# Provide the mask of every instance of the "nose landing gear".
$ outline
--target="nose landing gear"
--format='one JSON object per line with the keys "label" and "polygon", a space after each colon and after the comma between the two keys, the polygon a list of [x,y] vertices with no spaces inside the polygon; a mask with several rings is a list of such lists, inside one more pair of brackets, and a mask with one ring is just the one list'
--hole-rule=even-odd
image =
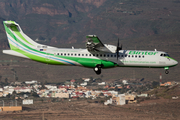
{"label": "nose landing gear", "polygon": [[165,68],[165,73],[168,74],[169,73],[168,69],[169,71],[169,67],[165,67],[164,70]]}
{"label": "nose landing gear", "polygon": [[164,73],[168,74],[169,73],[168,69],[164,71],[166,72]]}

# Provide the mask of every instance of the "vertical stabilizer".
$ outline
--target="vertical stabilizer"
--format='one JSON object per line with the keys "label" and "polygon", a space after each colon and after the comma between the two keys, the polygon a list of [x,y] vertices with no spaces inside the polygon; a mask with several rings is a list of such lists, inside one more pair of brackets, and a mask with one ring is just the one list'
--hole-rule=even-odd
{"label": "vertical stabilizer", "polygon": [[18,24],[14,21],[3,21],[3,22],[5,29],[7,37],[10,47],[11,50],[21,49],[23,46],[36,47],[39,45],[41,45],[35,42],[25,34],[24,34],[19,25],[20,24]]}

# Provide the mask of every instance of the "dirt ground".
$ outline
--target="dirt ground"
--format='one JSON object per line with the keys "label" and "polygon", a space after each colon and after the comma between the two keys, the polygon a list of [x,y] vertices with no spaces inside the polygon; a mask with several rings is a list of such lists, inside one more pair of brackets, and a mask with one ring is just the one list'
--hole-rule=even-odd
{"label": "dirt ground", "polygon": [[132,104],[121,106],[111,106],[113,105],[106,106],[101,103],[88,103],[87,100],[76,101],[72,101],[54,102],[56,103],[48,102],[36,102],[32,105],[29,105],[23,106],[23,111],[5,112],[0,112],[0,120],[180,120],[180,100],[179,100],[178,100],[156,99],[158,100],[148,100],[144,101],[139,104]]}

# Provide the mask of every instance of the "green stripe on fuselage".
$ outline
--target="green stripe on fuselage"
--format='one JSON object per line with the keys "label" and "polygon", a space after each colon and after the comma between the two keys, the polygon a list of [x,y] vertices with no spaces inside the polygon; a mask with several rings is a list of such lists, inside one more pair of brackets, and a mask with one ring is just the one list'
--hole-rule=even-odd
{"label": "green stripe on fuselage", "polygon": [[[56,61],[43,57],[42,57],[35,55],[32,54],[24,51],[20,49],[14,49],[14,51],[15,51],[22,54],[35,61],[41,62],[44,63],[52,64],[59,65],[65,65],[65,64],[58,61]],[[15,48],[17,48],[15,46],[11,45],[12,46]]]}

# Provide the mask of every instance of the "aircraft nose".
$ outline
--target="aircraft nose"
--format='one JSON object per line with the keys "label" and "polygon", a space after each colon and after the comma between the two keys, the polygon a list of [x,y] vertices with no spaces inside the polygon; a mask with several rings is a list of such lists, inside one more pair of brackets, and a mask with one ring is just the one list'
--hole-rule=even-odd
{"label": "aircraft nose", "polygon": [[178,63],[178,61],[174,60],[174,64],[177,65]]}

